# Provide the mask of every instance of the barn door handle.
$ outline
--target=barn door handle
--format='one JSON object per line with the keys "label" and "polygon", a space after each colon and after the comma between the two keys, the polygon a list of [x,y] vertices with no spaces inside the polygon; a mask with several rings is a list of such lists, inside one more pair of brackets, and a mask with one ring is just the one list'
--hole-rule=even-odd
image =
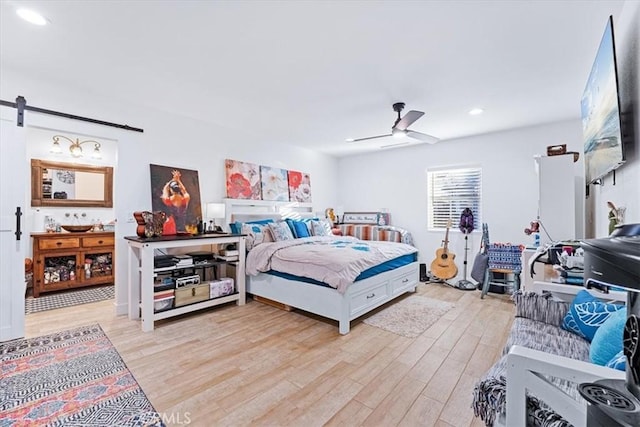
{"label": "barn door handle", "polygon": [[15,213],[16,217],[16,229],[15,234],[17,242],[18,241],[20,241],[22,233],[21,228],[21,217],[22,215],[21,208],[18,206]]}

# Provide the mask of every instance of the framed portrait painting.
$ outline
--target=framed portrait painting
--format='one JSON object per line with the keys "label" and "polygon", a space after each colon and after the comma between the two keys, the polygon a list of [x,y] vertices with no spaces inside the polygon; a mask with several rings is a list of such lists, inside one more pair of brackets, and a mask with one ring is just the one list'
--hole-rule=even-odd
{"label": "framed portrait painting", "polygon": [[166,214],[166,220],[163,229],[163,235],[188,234],[197,234],[197,222],[202,219],[198,172],[194,170],[150,164],[151,182],[152,208],[154,212],[161,211]]}

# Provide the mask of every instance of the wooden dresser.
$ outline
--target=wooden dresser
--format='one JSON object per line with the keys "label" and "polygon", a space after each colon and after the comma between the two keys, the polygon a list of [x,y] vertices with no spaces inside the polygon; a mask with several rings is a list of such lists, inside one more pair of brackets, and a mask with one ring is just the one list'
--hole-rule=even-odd
{"label": "wooden dresser", "polygon": [[115,254],[114,249],[114,232],[82,232],[80,233],[32,233],[33,243],[33,260],[34,264],[33,296],[38,297],[41,293],[51,291],[84,287],[100,284],[114,283]]}

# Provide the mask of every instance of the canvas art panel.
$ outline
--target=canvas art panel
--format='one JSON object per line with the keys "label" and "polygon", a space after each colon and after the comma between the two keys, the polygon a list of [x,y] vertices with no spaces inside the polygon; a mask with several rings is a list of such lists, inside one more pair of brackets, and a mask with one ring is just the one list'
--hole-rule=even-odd
{"label": "canvas art panel", "polygon": [[288,171],[289,200],[292,201],[308,203],[312,202],[310,180],[310,174],[296,171]]}
{"label": "canvas art panel", "polygon": [[155,213],[159,211],[166,213],[166,219],[163,229],[163,235],[187,234],[197,234],[197,225],[202,217],[198,172],[194,170],[150,164],[151,181],[152,209]]}
{"label": "canvas art panel", "polygon": [[226,183],[226,193],[228,198],[237,199],[242,199],[261,200],[262,195],[261,191],[260,166],[256,164],[229,159],[225,159]]}
{"label": "canvas art panel", "polygon": [[260,170],[262,187],[262,199],[270,201],[289,201],[289,192],[287,170],[283,169],[265,166],[260,166]]}

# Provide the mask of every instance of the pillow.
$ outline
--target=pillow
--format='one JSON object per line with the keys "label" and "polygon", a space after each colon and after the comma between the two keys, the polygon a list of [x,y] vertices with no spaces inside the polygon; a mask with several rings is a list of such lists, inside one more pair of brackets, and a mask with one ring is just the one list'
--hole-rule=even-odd
{"label": "pillow", "polygon": [[570,305],[569,310],[563,320],[562,328],[578,335],[586,339],[591,342],[598,328],[609,318],[611,314],[623,308],[625,306],[602,302],[586,290],[580,290]]}
{"label": "pillow", "polygon": [[288,225],[284,220],[279,222],[272,222],[267,224],[270,230],[275,241],[279,241],[292,240],[294,239],[292,232]]}
{"label": "pillow", "polygon": [[306,222],[287,219],[286,221],[292,232],[295,238],[302,238],[311,236],[309,229]]}
{"label": "pillow", "polygon": [[311,220],[309,223],[311,227],[312,234],[315,236],[332,236],[332,228],[330,223],[327,220],[322,219],[318,220]]}
{"label": "pillow", "polygon": [[624,354],[624,350],[621,350],[620,352],[615,355],[612,359],[607,362],[605,366],[611,368],[623,371],[627,370],[626,369],[626,357]]}
{"label": "pillow", "polygon": [[273,219],[265,219],[263,220],[248,221],[244,223],[242,223],[237,221],[229,224],[232,233],[235,234],[241,234],[242,230],[242,225],[245,224],[267,224],[273,222]]}
{"label": "pillow", "polygon": [[594,335],[590,348],[590,361],[595,364],[604,366],[618,353],[622,351],[623,345],[623,335],[624,327],[627,317],[626,309],[621,309],[610,315],[608,319],[598,328]]}
{"label": "pillow", "polygon": [[241,233],[246,235],[245,243],[247,252],[256,246],[263,243],[268,242],[273,242],[274,240],[269,229],[268,224],[258,224],[244,223],[241,227]]}

